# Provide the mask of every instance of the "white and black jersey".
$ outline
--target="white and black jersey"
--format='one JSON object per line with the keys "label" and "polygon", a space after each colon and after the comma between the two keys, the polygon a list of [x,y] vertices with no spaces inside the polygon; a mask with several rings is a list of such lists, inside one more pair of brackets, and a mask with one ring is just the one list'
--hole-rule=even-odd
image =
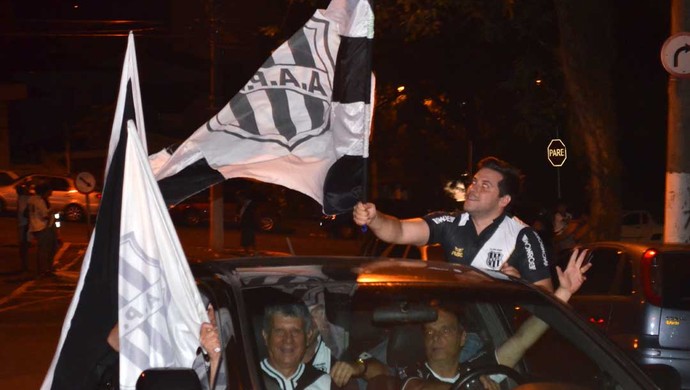
{"label": "white and black jersey", "polygon": [[323,390],[340,389],[332,381],[329,375],[315,368],[311,365],[300,364],[295,372],[292,376],[288,377],[283,376],[280,372],[271,366],[267,358],[261,362],[262,376],[266,390]]}
{"label": "white and black jersey", "polygon": [[483,269],[499,270],[502,264],[506,261],[520,272],[521,277],[531,283],[551,277],[549,264],[543,242],[537,233],[533,229],[517,218],[503,213],[478,235],[469,213],[462,213],[434,212],[423,217],[430,229],[430,234],[428,244],[440,244],[448,261],[472,266]]}
{"label": "white and black jersey", "polygon": [[427,362],[419,362],[411,366],[397,368],[396,372],[399,380],[402,385],[401,389],[404,389],[408,382],[415,379],[434,380],[446,383],[455,383],[463,373],[481,367],[498,365],[496,358],[495,351],[490,352],[482,352],[468,361],[459,365],[457,374],[453,377],[444,377],[438,374],[429,366]]}

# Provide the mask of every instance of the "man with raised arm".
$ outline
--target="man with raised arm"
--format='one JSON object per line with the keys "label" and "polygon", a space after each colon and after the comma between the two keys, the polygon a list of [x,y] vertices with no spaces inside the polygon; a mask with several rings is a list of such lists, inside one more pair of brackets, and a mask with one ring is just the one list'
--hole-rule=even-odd
{"label": "man with raised arm", "polygon": [[508,210],[512,200],[519,194],[522,184],[522,176],[519,170],[506,162],[494,157],[486,157],[479,162],[477,171],[467,191],[463,212],[434,212],[423,217],[402,220],[378,211],[373,203],[358,203],[353,210],[353,220],[359,225],[365,225],[380,239],[390,243],[423,246],[433,244],[441,244],[448,261],[472,266],[483,269],[497,270],[515,276],[519,276],[528,281],[549,291],[553,291],[548,261],[544,245],[540,237],[531,227],[510,214]]}

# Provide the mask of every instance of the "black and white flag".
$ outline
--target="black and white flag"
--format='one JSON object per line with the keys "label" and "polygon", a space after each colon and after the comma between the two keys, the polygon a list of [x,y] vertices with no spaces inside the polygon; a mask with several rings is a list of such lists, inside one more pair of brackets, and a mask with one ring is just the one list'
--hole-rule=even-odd
{"label": "black and white flag", "polygon": [[305,193],[320,203],[328,215],[343,212],[355,205],[363,190],[364,161],[367,157],[372,113],[371,106],[374,91],[371,70],[371,51],[374,27],[372,6],[368,0],[333,0],[326,10],[317,10],[305,26],[273,52],[256,73],[219,113],[202,126],[171,154],[164,150],[149,157],[167,203],[175,204],[187,197],[225,179],[243,177],[281,185]]}
{"label": "black and white flag", "polygon": [[[121,389],[135,389],[136,381],[143,370],[153,367],[192,367],[199,344],[199,330],[202,322],[208,319],[185,256],[150,167],[144,142],[143,120],[133,37],[130,33],[111,137],[103,195],[98,217],[84,260],[75,294],[66,316],[56,352],[41,389],[66,390],[96,388],[114,367]],[[119,330],[119,355],[108,345],[107,338],[114,326]]]}

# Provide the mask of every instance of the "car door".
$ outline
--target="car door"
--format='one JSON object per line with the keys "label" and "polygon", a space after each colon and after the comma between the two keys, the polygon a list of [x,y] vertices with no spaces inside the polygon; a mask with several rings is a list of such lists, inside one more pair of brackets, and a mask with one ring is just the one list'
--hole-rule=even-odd
{"label": "car door", "polygon": [[640,298],[633,271],[632,255],[621,248],[608,248],[599,250],[598,257],[607,256],[617,263],[614,276],[611,282],[611,286],[604,299],[610,303],[610,317],[606,330],[607,335],[615,342],[625,350],[632,350],[636,340],[639,336],[639,321],[641,309]]}
{"label": "car door", "polygon": [[4,205],[0,205],[0,211],[4,211],[3,207],[8,211],[15,211],[17,208],[17,200],[18,196],[15,187],[26,183],[27,179],[23,179],[11,185],[4,186],[0,194],[0,198]]}
{"label": "car door", "polygon": [[612,298],[619,289],[616,285],[616,276],[618,268],[622,255],[617,249],[611,248],[595,248],[591,250],[589,257],[593,267],[586,274],[587,279],[575,296],[571,298],[570,302],[577,312],[581,315],[589,322],[603,331],[608,332],[611,328],[611,316]]}

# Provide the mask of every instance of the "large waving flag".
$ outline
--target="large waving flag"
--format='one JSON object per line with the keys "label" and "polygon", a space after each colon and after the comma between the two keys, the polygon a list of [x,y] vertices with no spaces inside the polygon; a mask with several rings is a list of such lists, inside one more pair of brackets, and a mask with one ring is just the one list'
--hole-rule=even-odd
{"label": "large waving flag", "polygon": [[[66,316],[57,350],[41,389],[67,390],[96,388],[107,365],[119,361],[119,381],[121,389],[134,389],[137,378],[143,370],[153,367],[191,367],[199,344],[199,330],[202,321],[207,321],[205,310],[177,236],[150,167],[143,142],[143,121],[133,38],[130,34],[111,137],[106,176],[100,211],[84,260],[76,291]],[[118,326],[120,350],[119,357],[107,344],[107,338],[113,326]]]}
{"label": "large waving flag", "polygon": [[320,203],[328,215],[344,212],[353,206],[362,195],[371,121],[371,104],[374,89],[371,71],[371,52],[374,29],[372,6],[368,0],[332,0],[327,10],[318,10],[304,26],[274,52],[247,83],[218,114],[203,125],[171,154],[164,150],[149,157],[167,204],[174,204],[207,187],[229,178],[244,177],[277,184],[305,193]]}

